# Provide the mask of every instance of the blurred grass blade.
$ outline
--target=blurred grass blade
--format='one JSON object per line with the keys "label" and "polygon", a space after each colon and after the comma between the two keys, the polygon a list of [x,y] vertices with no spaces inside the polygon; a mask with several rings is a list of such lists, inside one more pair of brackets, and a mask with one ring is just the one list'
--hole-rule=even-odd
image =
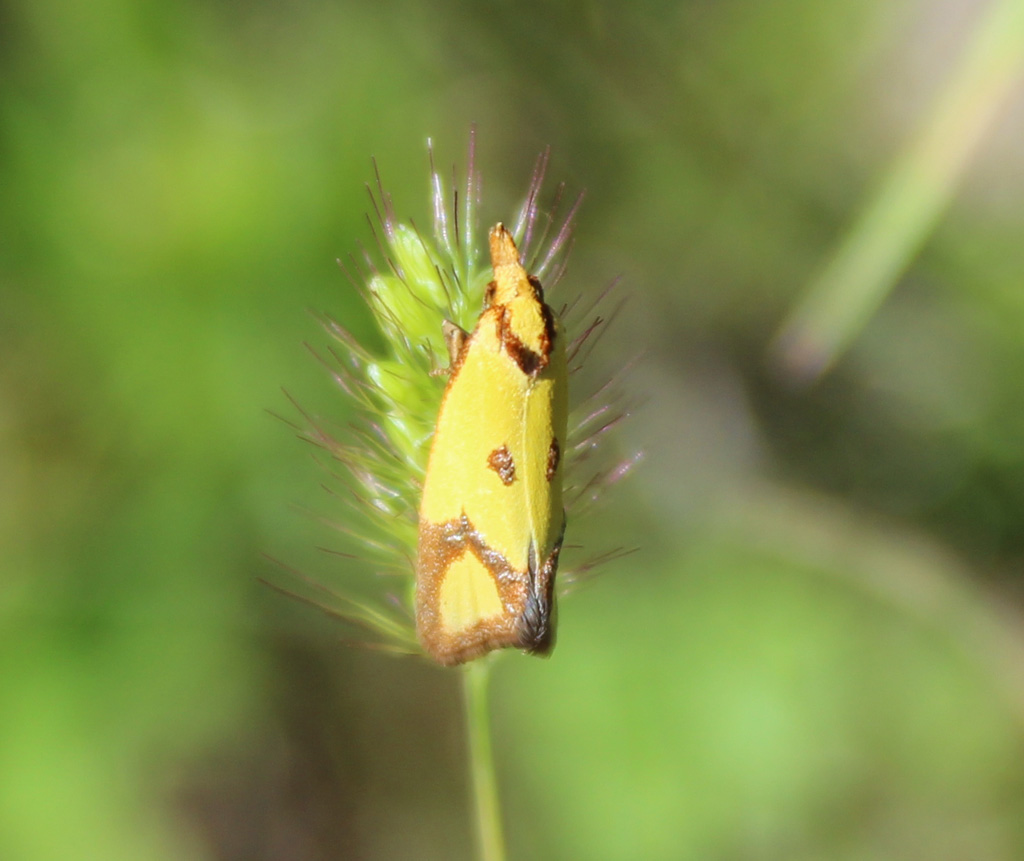
{"label": "blurred grass blade", "polygon": [[880,187],[779,332],[772,347],[774,361],[791,380],[809,383],[827,371],[887,296],[928,235],[951,198],[966,163],[1024,73],[1024,0],[995,0],[969,40],[961,60],[915,136],[884,177]]}

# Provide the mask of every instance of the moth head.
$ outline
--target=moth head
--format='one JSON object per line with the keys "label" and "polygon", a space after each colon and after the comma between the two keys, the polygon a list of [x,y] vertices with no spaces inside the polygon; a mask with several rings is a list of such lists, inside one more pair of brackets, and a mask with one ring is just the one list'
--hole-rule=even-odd
{"label": "moth head", "polygon": [[518,298],[527,298],[543,302],[543,295],[540,283],[536,278],[529,275],[520,263],[518,250],[511,234],[503,224],[499,223],[491,229],[489,236],[490,254],[495,278],[488,285],[485,295],[485,307],[508,304]]}

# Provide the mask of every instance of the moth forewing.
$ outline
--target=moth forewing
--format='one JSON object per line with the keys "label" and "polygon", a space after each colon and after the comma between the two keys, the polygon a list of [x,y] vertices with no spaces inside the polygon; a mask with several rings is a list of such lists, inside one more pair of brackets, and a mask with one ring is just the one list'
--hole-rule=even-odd
{"label": "moth forewing", "polygon": [[451,350],[455,359],[441,405],[426,474],[420,512],[416,607],[418,635],[426,651],[443,664],[459,664],[497,648],[516,647],[537,653],[549,651],[553,641],[553,584],[564,527],[561,457],[565,447],[567,416],[567,379],[564,336],[552,310],[545,304],[539,283],[522,268],[511,234],[500,224],[491,230],[490,241],[494,279],[488,287],[486,306],[468,340]]}

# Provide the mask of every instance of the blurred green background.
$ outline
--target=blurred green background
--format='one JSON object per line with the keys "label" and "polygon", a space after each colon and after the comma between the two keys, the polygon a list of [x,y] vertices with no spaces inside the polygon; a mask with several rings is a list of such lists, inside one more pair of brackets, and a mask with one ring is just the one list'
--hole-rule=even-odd
{"label": "blurred green background", "polygon": [[[375,155],[399,214],[429,222],[426,137],[440,165],[464,164],[469,125],[477,123],[485,223],[512,216],[538,150],[553,146],[552,177],[588,191],[566,289],[596,291],[621,272],[630,301],[589,365],[594,380],[644,352],[628,381],[643,405],[617,444],[646,461],[602,516],[571,524],[568,542],[639,546],[561,607],[559,647],[549,662],[510,656],[495,668],[494,735],[512,859],[1012,859],[1024,857],[1024,390],[1024,112],[1019,1],[806,0],[601,3],[223,2],[12,0],[0,9],[0,859],[458,859],[472,856],[458,677],[422,662],[348,648],[340,626],[258,583],[276,571],[264,552],[338,583],[346,563],[316,552],[325,531],[302,511],[336,512],[307,447],[263,410],[289,411],[282,385],[312,412],[344,425],[347,407],[301,343],[327,340],[307,310],[327,311],[372,343],[369,315],[334,262],[370,242],[365,187]],[[1003,14],[999,39],[986,43],[987,16]],[[833,342],[834,354],[818,363],[812,348]],[[884,216],[871,232],[871,200]]]}

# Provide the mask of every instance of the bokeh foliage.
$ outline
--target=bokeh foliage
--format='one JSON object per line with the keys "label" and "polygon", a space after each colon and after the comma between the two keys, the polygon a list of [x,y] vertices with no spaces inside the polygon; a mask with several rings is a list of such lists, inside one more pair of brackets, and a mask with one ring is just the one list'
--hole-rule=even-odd
{"label": "bokeh foliage", "polygon": [[327,340],[305,309],[327,312],[372,345],[371,317],[333,261],[372,241],[364,217],[374,154],[400,214],[428,223],[427,135],[440,163],[463,161],[469,123],[478,124],[485,224],[514,213],[537,151],[553,145],[552,174],[588,191],[565,289],[597,290],[622,272],[632,298],[586,371],[595,380],[644,350],[630,383],[645,404],[621,446],[645,449],[647,464],[606,515],[570,525],[567,541],[640,546],[561,607],[559,647],[550,662],[509,657],[495,675],[495,735],[512,858],[1015,858],[1024,854],[1024,631],[1019,614],[1024,522],[1024,233],[1024,158],[1019,80],[954,178],[948,202],[828,376],[804,386],[773,359],[773,340],[949,85],[965,46],[994,4],[788,0],[660,3],[157,3],[150,0],[12,0],[0,10],[0,858],[467,858],[470,848],[456,680],[436,668],[342,646],[347,631],[259,586],[268,553],[343,588],[345,561],[314,549],[345,542],[294,509],[337,512],[303,446],[262,410],[288,411],[282,385],[305,407],[343,428],[347,406],[300,344]]}

